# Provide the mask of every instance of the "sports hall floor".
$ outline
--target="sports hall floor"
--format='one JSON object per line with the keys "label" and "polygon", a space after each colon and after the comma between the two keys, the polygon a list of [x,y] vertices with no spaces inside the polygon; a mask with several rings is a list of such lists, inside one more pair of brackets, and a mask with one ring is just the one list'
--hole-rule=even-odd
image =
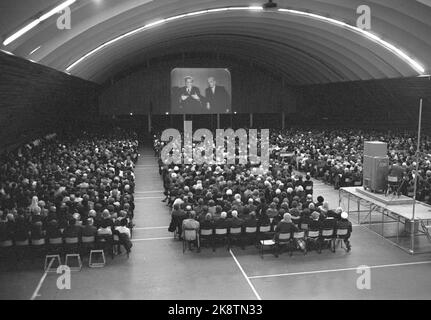
{"label": "sports hall floor", "polygon": [[[59,290],[56,285],[58,274],[43,272],[43,261],[21,265],[17,270],[0,272],[0,299],[104,299],[184,299],[189,300],[212,299],[216,300],[277,299],[431,299],[431,254],[409,255],[364,227],[354,226],[352,237],[352,250],[349,254],[339,248],[335,254],[326,249],[320,255],[313,251],[305,255],[295,252],[291,258],[285,253],[276,258],[268,252],[262,260],[257,249],[252,245],[243,250],[235,246],[230,252],[220,247],[214,254],[211,249],[203,248],[201,253],[187,251],[183,255],[181,242],[173,240],[172,234],[167,231],[170,218],[168,207],[163,203],[162,184],[153,152],[149,148],[141,150],[141,156],[136,168],[136,193],[135,228],[133,236],[134,246],[129,260],[124,255],[116,256],[114,260],[107,256],[107,266],[99,269],[88,268],[88,260],[84,258],[84,267],[81,272],[72,272],[70,290]],[[323,195],[334,208],[338,205],[338,192],[331,187],[315,181],[315,196]],[[357,268],[363,265],[371,267],[371,290],[358,290],[356,285],[358,277]]]}

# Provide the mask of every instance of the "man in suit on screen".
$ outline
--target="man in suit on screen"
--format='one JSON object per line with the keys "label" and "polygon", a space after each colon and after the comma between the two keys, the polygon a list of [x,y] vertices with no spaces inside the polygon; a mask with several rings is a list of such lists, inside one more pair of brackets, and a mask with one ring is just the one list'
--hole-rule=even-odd
{"label": "man in suit on screen", "polygon": [[179,100],[180,110],[185,113],[192,113],[190,114],[202,112],[202,104],[203,98],[200,93],[200,91],[198,87],[193,86],[193,77],[188,76],[183,79],[185,79],[185,86],[180,89],[179,96]]}
{"label": "man in suit on screen", "polygon": [[219,86],[216,81],[214,77],[208,77],[208,87],[205,91],[206,107],[207,110],[211,110],[215,113],[223,113],[230,109],[230,97],[224,86]]}

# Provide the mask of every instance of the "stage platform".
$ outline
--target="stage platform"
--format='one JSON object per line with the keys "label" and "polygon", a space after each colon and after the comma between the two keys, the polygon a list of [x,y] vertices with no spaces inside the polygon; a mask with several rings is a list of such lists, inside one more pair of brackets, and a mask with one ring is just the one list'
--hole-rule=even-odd
{"label": "stage platform", "polygon": [[351,220],[356,220],[358,224],[367,228],[383,237],[398,247],[412,254],[419,253],[427,253],[431,252],[431,206],[422,202],[416,201],[414,219],[413,218],[413,199],[405,197],[390,196],[386,197],[382,194],[376,194],[358,187],[347,187],[339,189],[339,205],[345,209],[349,214]]}
{"label": "stage platform", "polygon": [[[410,220],[412,219],[413,209],[413,199],[405,196],[401,196],[400,198],[391,196],[386,197],[382,194],[372,193],[366,190],[361,187],[346,187],[339,190],[345,192],[361,199],[367,201],[402,217]],[[426,220],[431,220],[431,206],[421,202],[416,201],[415,212],[415,219]]]}
{"label": "stage platform", "polygon": [[358,187],[357,186],[356,191],[366,196],[374,199],[379,202],[383,203],[386,205],[412,205],[414,201],[412,198],[402,195],[399,196],[391,194],[392,195],[385,196],[385,194],[378,193],[374,193],[364,189],[363,187]]}

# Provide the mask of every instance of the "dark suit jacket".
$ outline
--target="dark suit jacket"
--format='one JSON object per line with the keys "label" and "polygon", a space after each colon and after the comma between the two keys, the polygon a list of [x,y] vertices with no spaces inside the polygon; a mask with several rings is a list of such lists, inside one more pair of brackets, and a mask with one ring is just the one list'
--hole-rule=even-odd
{"label": "dark suit jacket", "polygon": [[[185,113],[202,113],[203,111],[202,103],[204,99],[201,95],[200,92],[199,88],[195,87],[192,87],[190,93],[187,92],[187,87],[182,87],[179,91],[179,101],[180,109]],[[192,99],[192,95],[196,95],[195,94],[200,97],[200,101],[197,100],[193,98]],[[181,98],[182,95],[187,96],[187,99],[183,101]]]}
{"label": "dark suit jacket", "polygon": [[[230,109],[230,97],[226,90],[223,86],[215,86],[215,92],[213,93],[212,89],[208,87],[205,91],[205,96],[206,102],[210,102],[210,111],[214,112],[215,113],[219,113],[226,112],[226,109]],[[206,105],[205,108],[206,110]]]}

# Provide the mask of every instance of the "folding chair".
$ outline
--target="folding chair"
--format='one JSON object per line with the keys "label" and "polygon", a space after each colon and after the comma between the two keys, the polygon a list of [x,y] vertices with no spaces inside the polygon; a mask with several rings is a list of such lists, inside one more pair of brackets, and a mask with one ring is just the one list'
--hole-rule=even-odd
{"label": "folding chair", "polygon": [[264,247],[271,247],[274,251],[274,249],[276,242],[275,243],[274,239],[264,239],[260,240],[260,253],[262,260],[264,257]]}
{"label": "folding chair", "polygon": [[305,239],[305,231],[301,230],[303,231],[294,232],[293,237],[293,246],[291,246],[291,251],[290,249],[289,255],[292,256],[292,253],[294,246],[300,249],[304,254],[305,256],[307,253],[307,251]]}
{"label": "folding chair", "polygon": [[46,252],[46,242],[44,238],[40,239],[31,239],[31,247],[30,245],[31,251],[31,256],[32,260],[37,257],[38,257],[44,253],[45,250]]}
{"label": "folding chair", "polygon": [[260,226],[258,232],[258,240],[272,239],[274,236],[274,231],[272,231],[272,229],[271,225],[266,225],[268,226]]}
{"label": "folding chair", "polygon": [[235,241],[239,241],[240,243],[241,248],[244,250],[244,246],[242,242],[242,228],[240,227],[233,227],[235,228],[230,228],[229,232],[228,247],[230,249],[232,245]]}
{"label": "folding chair", "polygon": [[66,253],[72,253],[74,254],[78,252],[79,246],[79,238],[77,237],[66,237],[65,240],[64,249]]}
{"label": "folding chair", "polygon": [[347,246],[345,249],[344,246],[344,240],[348,233],[348,229],[337,229],[334,240],[333,249],[335,253],[335,251],[341,241],[341,247],[347,251]]}
{"label": "folding chair", "polygon": [[244,230],[243,237],[245,241],[246,245],[251,239],[252,244],[257,245],[258,235],[258,228],[257,226],[255,227],[246,227]]}
{"label": "folding chair", "polygon": [[196,242],[198,251],[199,252],[200,247],[199,234],[197,230],[195,229],[184,229],[183,246],[183,254],[184,254],[187,248],[187,246],[188,244],[190,248],[192,242]]}
{"label": "folding chair", "polygon": [[279,233],[278,237],[279,238],[275,240],[275,246],[276,250],[275,256],[278,257],[280,252],[280,246],[285,245],[289,245],[291,241],[291,234],[290,232],[288,233]]}
{"label": "folding chair", "polygon": [[329,242],[331,251],[334,252],[335,252],[335,250],[333,246],[334,234],[334,229],[323,229],[321,233],[321,243],[324,244],[328,242]]}
{"label": "folding chair", "polygon": [[[215,246],[216,242],[221,241],[225,244],[228,242],[228,229],[226,228],[220,228],[222,229],[216,228],[215,231],[213,238],[213,251],[214,253],[216,249]],[[229,247],[226,249],[229,250]]]}
{"label": "folding chair", "polygon": [[23,260],[26,255],[27,257],[28,248],[29,250],[30,244],[29,239],[25,239],[27,240],[23,240],[15,241],[15,248],[16,254],[18,261],[19,261]]}
{"label": "folding chair", "polygon": [[112,259],[114,259],[113,244],[113,236],[111,235],[100,235],[102,236],[98,236],[96,240],[96,246],[97,248],[110,253]]}
{"label": "folding chair", "polygon": [[307,250],[309,250],[311,246],[311,245],[315,245],[317,247],[317,251],[320,255],[321,251],[320,235],[320,231],[316,230],[308,230],[306,239],[307,247],[308,247]]}
{"label": "folding chair", "polygon": [[210,244],[212,248],[213,246],[213,229],[200,229],[200,241],[208,241]]}
{"label": "folding chair", "polygon": [[86,254],[90,252],[91,250],[95,248],[95,236],[83,236],[81,242],[81,253],[85,255]]}
{"label": "folding chair", "polygon": [[12,240],[5,240],[0,242],[0,258],[4,258],[5,262],[6,262],[5,265],[11,260],[13,260],[14,264],[16,261],[16,257]]}
{"label": "folding chair", "polygon": [[47,253],[50,254],[62,254],[63,250],[63,240],[60,236],[59,238],[49,238],[48,240]]}

